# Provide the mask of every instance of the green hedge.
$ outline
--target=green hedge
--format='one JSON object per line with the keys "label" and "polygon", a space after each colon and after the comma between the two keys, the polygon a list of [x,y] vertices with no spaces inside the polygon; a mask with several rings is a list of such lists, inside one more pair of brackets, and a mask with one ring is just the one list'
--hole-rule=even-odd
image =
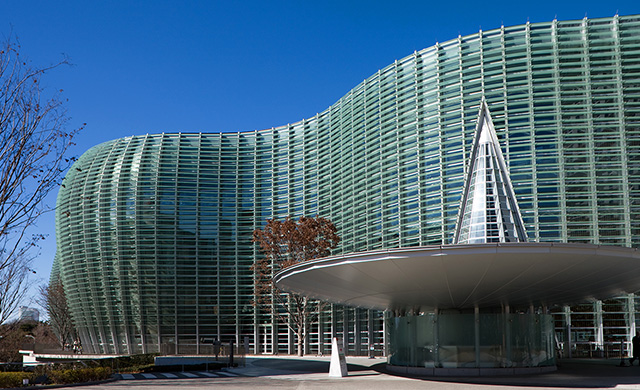
{"label": "green hedge", "polygon": [[92,368],[60,369],[48,370],[36,370],[36,372],[0,372],[0,388],[11,388],[22,387],[23,383],[23,379],[29,379],[29,383],[33,385],[37,377],[43,375],[47,377],[46,382],[50,384],[65,384],[82,383],[109,379],[112,374],[111,368],[107,367],[94,367]]}
{"label": "green hedge", "polygon": [[23,379],[29,379],[30,383],[34,382],[35,377],[34,373],[28,372],[0,372],[0,388],[10,388],[21,387],[23,383]]}
{"label": "green hedge", "polygon": [[150,366],[154,366],[154,358],[160,354],[155,353],[151,354],[140,354],[99,360],[98,364],[103,367],[110,367],[121,372],[136,372]]}
{"label": "green hedge", "polygon": [[121,366],[118,368],[120,373],[131,373],[148,372],[152,371],[155,366],[154,364],[142,364],[144,365],[139,365]]}
{"label": "green hedge", "polygon": [[[78,367],[79,363],[57,363],[52,366],[39,366],[35,368],[34,372],[24,372],[20,371],[10,372],[0,372],[0,388],[10,388],[21,387],[24,379],[29,379],[30,384],[34,384],[36,380],[50,384],[66,384],[81,383],[105,380],[111,376],[114,370],[118,370],[121,372],[149,372],[154,371],[154,358],[159,354],[140,354],[109,359],[103,359],[96,361],[89,361],[81,363],[84,367]],[[15,368],[23,369],[18,364]],[[86,367],[87,366],[96,365],[93,367]]]}
{"label": "green hedge", "polygon": [[105,380],[111,377],[112,371],[110,367],[95,367],[93,368],[84,368],[60,370],[53,370],[47,373],[50,383],[55,384],[64,384],[81,383]]}

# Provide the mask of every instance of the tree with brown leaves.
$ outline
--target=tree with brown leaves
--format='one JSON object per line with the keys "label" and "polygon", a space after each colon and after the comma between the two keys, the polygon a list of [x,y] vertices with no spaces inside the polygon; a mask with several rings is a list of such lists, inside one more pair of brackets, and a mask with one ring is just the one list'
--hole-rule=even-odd
{"label": "tree with brown leaves", "polygon": [[265,257],[258,260],[252,268],[255,274],[255,299],[254,304],[269,311],[274,314],[296,334],[299,356],[304,355],[304,346],[309,326],[316,321],[321,305],[318,301],[312,300],[298,294],[281,292],[274,284],[273,279],[274,275],[283,269],[295,264],[323,257],[328,256],[340,241],[336,228],[331,221],[325,218],[317,217],[302,217],[297,221],[289,217],[281,221],[274,219],[267,220],[266,227],[253,231],[253,242],[258,243]]}
{"label": "tree with brown leaves", "polygon": [[41,84],[42,77],[49,71],[63,64],[67,64],[67,60],[45,67],[34,67],[19,53],[20,45],[10,38],[0,46],[0,326],[12,315],[24,297],[28,275],[34,271],[29,266],[39,240],[44,238],[46,234],[29,234],[37,218],[50,209],[43,203],[48,194],[59,186],[66,170],[73,161],[65,156],[74,136],[79,130],[66,131],[65,127],[68,121],[59,92],[48,93]]}

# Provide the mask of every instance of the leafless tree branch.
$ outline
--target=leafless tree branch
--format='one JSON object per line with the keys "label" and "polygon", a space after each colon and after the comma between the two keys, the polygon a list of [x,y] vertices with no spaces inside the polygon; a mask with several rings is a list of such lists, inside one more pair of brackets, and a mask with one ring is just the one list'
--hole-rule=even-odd
{"label": "leafless tree branch", "polygon": [[13,314],[22,297],[34,249],[45,234],[27,235],[28,229],[33,226],[38,217],[51,209],[44,204],[45,197],[60,185],[64,173],[73,161],[65,155],[79,129],[67,131],[66,126],[68,120],[59,91],[48,98],[40,80],[48,71],[68,63],[66,59],[47,67],[40,68],[34,67],[20,54],[20,46],[15,39],[8,38],[0,47],[0,293],[0,325]]}
{"label": "leafless tree branch", "polygon": [[76,333],[74,324],[71,315],[62,281],[55,279],[47,286],[40,286],[40,295],[37,302],[48,312],[49,322],[58,339],[59,346],[64,349],[65,344],[71,344],[76,338]]}

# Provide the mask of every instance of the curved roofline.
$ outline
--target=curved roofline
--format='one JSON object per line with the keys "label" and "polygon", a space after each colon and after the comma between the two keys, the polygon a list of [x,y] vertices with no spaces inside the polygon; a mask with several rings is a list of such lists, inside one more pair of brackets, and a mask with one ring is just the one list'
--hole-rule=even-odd
{"label": "curved roofline", "polygon": [[640,251],[634,248],[585,244],[538,242],[519,242],[433,246],[355,253],[329,257],[297,264],[278,273],[274,278],[276,285],[283,290],[337,303],[379,309],[421,307],[425,309],[487,307],[506,305],[546,305],[575,303],[591,299],[603,299],[640,290]]}
{"label": "curved roofline", "polygon": [[[315,120],[321,115],[325,114],[334,106],[339,104],[351,93],[360,88],[383,72],[399,64],[404,63],[419,55],[429,52],[431,50],[436,51],[441,48],[455,43],[459,43],[482,34],[489,34],[522,26],[535,26],[556,23],[571,23],[602,19],[616,18],[620,16],[617,14],[610,17],[573,19],[559,21],[555,19],[551,21],[531,23],[527,21],[526,23],[500,27],[487,30],[480,29],[478,32],[458,37],[441,42],[436,42],[434,45],[428,46],[411,54],[396,60],[385,67],[378,70],[348,91],[339,99],[324,110],[309,118],[304,118],[298,121],[289,123],[287,125],[275,126],[268,128],[249,130],[225,131],[197,132],[187,131],[152,133],[141,134],[140,136],[148,135],[173,134],[228,134],[239,135],[253,133],[257,133],[270,130],[278,131],[297,126],[306,122]],[[118,138],[105,142],[111,142],[120,138]],[[138,137],[135,134],[131,137]],[[635,16],[633,15],[624,15],[627,16]]]}

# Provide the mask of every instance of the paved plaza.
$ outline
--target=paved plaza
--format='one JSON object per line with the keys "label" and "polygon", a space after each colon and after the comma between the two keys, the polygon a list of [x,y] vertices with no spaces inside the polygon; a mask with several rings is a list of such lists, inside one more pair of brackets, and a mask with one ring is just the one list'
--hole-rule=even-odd
{"label": "paved plaza", "polygon": [[329,357],[247,357],[245,366],[223,371],[201,372],[185,372],[129,375],[112,382],[81,387],[93,390],[139,389],[139,390],[181,387],[187,389],[223,388],[230,389],[263,388],[292,389],[347,389],[351,390],[400,389],[472,389],[476,390],[489,389],[520,389],[524,387],[533,387],[537,389],[591,389],[604,388],[627,389],[640,389],[640,366],[626,367],[619,367],[620,360],[593,359],[589,360],[560,360],[557,371],[548,374],[473,378],[412,378],[393,375],[385,371],[385,360],[360,357],[347,357],[349,376],[344,378],[328,378]]}

